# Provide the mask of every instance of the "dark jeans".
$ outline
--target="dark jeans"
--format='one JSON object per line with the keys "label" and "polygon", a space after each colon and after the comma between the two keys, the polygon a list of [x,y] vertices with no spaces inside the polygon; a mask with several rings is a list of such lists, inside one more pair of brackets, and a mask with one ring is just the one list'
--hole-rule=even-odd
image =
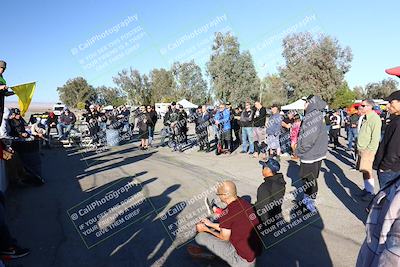
{"label": "dark jeans", "polygon": [[338,146],[340,146],[339,140],[338,140],[340,132],[340,128],[338,129],[331,129],[330,132],[330,139],[331,143],[333,143],[335,147]]}
{"label": "dark jeans", "polygon": [[353,128],[349,127],[348,132],[348,149],[352,149],[353,145],[353,143],[356,139],[358,135],[357,128]]}
{"label": "dark jeans", "polygon": [[66,125],[62,123],[58,123],[60,124],[57,124],[57,128],[59,136],[64,139],[68,137],[71,130],[73,126],[72,124]]}
{"label": "dark jeans", "polygon": [[390,170],[385,171],[379,170],[377,171],[380,188],[381,189],[388,183],[399,177],[400,177],[400,172],[394,172]]}
{"label": "dark jeans", "polygon": [[12,238],[7,225],[6,226],[5,217],[4,197],[4,196],[2,192],[0,190],[0,248],[1,250],[6,249],[11,246],[16,244],[16,240]]}
{"label": "dark jeans", "polygon": [[151,145],[154,138],[154,132],[155,126],[148,126],[149,143],[149,145]]}

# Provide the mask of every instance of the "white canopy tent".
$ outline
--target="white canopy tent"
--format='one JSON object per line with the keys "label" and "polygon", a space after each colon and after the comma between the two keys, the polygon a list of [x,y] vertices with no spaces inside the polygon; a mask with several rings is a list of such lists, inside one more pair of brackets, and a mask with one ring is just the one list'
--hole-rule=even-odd
{"label": "white canopy tent", "polygon": [[185,99],[180,100],[177,104],[180,105],[182,105],[184,109],[198,108],[197,107],[199,106],[197,105],[196,105]]}
{"label": "white canopy tent", "polygon": [[281,107],[281,110],[304,110],[304,106],[306,101],[302,99],[300,99],[292,103]]}

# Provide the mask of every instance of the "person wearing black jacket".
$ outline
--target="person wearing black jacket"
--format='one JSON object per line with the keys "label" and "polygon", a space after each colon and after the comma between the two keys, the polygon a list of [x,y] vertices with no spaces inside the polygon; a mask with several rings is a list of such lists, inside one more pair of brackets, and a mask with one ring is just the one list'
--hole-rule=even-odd
{"label": "person wearing black jacket", "polygon": [[241,136],[240,131],[241,129],[240,124],[240,120],[241,112],[242,112],[240,107],[236,107],[231,114],[232,119],[231,122],[232,129],[235,134],[235,140],[234,142],[237,147],[241,145]]}
{"label": "person wearing black jacket", "polygon": [[265,107],[263,107],[261,103],[257,101],[256,103],[255,101],[255,110],[253,123],[254,129],[254,147],[256,152],[255,157],[259,157],[258,156],[261,152],[261,151],[265,149],[266,145],[265,140],[266,142],[266,131],[265,127],[266,121],[266,111]]}
{"label": "person wearing black jacket", "polygon": [[147,112],[149,115],[148,129],[149,135],[148,145],[151,146],[154,138],[154,132],[155,128],[158,118],[157,112],[155,110],[154,106],[147,105]]}
{"label": "person wearing black jacket", "polygon": [[384,136],[382,140],[379,145],[375,158],[373,166],[374,169],[377,170],[379,183],[381,189],[387,184],[400,176],[400,107],[400,91],[394,91],[386,100],[388,101],[387,108],[388,112],[391,114],[390,121],[385,131]]}
{"label": "person wearing black jacket", "polygon": [[198,110],[197,110],[195,122],[196,126],[195,130],[198,137],[199,147],[199,151],[204,151],[204,147],[206,147],[206,152],[210,152],[210,144],[208,140],[208,127],[210,124],[210,116],[207,110],[207,106],[199,106]]}
{"label": "person wearing black jacket", "polygon": [[140,106],[140,112],[138,116],[137,126],[139,129],[139,135],[141,139],[141,143],[140,148],[141,150],[145,150],[148,149],[148,141],[149,135],[148,128],[150,120],[150,118],[149,114],[146,110],[146,106],[145,105],[141,105],[143,106]]}
{"label": "person wearing black jacket", "polygon": [[187,135],[188,129],[187,124],[188,116],[182,105],[179,105],[179,121],[177,125],[179,137],[178,140],[181,145],[182,143],[187,144]]}
{"label": "person wearing black jacket", "polygon": [[[178,129],[177,125],[179,121],[179,111],[176,107],[176,102],[172,102],[171,105],[166,113],[164,117],[164,126],[166,126],[169,136],[169,140],[176,143],[176,138],[178,135]],[[165,136],[164,134],[161,140],[162,145],[163,145],[165,140]],[[174,145],[174,149],[176,148]]]}
{"label": "person wearing black jacket", "polygon": [[268,221],[268,219],[273,218],[277,221],[280,219],[276,216],[281,216],[282,208],[282,203],[281,199],[284,197],[285,191],[285,187],[286,183],[282,174],[278,173],[280,169],[280,165],[278,161],[272,158],[267,161],[259,161],[260,165],[263,167],[262,174],[264,178],[264,182],[258,187],[257,192],[257,200],[255,204],[255,209],[257,214],[262,222],[264,223]]}
{"label": "person wearing black jacket", "polygon": [[10,136],[13,137],[23,138],[27,138],[29,137],[29,133],[26,131],[25,126],[27,125],[24,119],[21,117],[19,109],[16,108],[11,111],[12,113],[9,120],[10,130]]}
{"label": "person wearing black jacket", "polygon": [[241,125],[242,129],[242,151],[239,153],[246,153],[247,151],[247,142],[249,142],[249,150],[248,152],[251,156],[254,152],[254,142],[253,123],[254,111],[251,106],[250,102],[246,102],[245,105],[245,110],[242,112],[240,120]]}

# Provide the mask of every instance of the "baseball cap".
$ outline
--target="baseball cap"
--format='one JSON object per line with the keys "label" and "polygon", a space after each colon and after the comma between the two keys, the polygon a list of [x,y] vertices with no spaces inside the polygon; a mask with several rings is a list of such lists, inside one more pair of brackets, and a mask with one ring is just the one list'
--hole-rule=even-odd
{"label": "baseball cap", "polygon": [[20,110],[18,108],[14,108],[13,111],[14,114],[19,115],[20,114]]}
{"label": "baseball cap", "polygon": [[269,161],[259,161],[259,164],[264,168],[269,168],[274,174],[278,172],[280,169],[280,165],[278,161],[274,159],[271,158],[267,160]]}
{"label": "baseball cap", "polygon": [[175,106],[176,104],[175,100],[174,102],[171,103],[172,106]]}
{"label": "baseball cap", "polygon": [[227,103],[226,101],[226,105],[229,106],[232,104],[228,101]]}
{"label": "baseball cap", "polygon": [[400,101],[400,90],[399,90],[397,91],[396,91],[392,93],[386,98],[385,99],[386,101],[391,102],[392,100],[396,100]]}

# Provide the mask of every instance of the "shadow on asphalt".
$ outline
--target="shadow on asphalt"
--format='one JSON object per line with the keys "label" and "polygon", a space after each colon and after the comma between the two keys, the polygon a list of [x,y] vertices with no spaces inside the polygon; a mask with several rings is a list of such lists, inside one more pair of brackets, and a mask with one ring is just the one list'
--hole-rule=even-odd
{"label": "shadow on asphalt", "polygon": [[[357,195],[361,193],[362,190],[353,182],[347,178],[343,171],[337,164],[330,160],[325,159],[326,168],[321,168],[321,172],[324,173],[325,184],[326,183],[328,187],[341,202],[345,205],[348,210],[352,213],[364,224],[366,220],[367,216],[365,209],[367,207],[368,203],[361,200]],[[349,190],[350,194],[346,193],[346,188]]]}

